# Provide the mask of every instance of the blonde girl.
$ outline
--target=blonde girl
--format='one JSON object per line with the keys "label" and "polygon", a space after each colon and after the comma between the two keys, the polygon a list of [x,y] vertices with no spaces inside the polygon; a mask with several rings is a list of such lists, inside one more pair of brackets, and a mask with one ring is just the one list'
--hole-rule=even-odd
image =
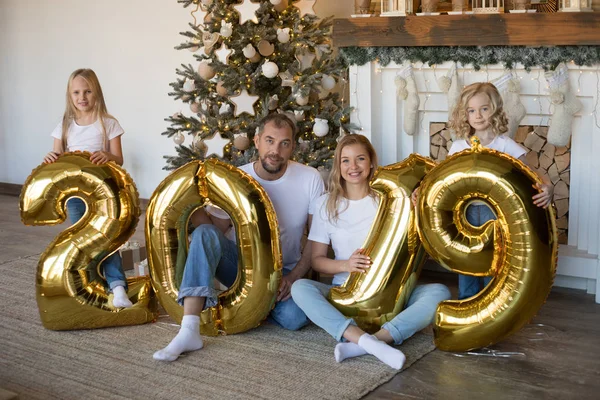
{"label": "blonde girl", "polygon": [[[113,161],[122,166],[123,160],[121,142],[121,136],[124,132],[116,119],[108,113],[99,81],[93,70],[89,69],[78,69],[69,76],[66,94],[66,107],[62,120],[50,135],[54,138],[53,150],[44,157],[44,163],[52,163],[65,151],[87,151],[92,153],[90,160],[95,164],[102,164]],[[105,260],[102,265],[106,279],[110,289],[114,293],[113,302],[114,307],[129,307],[133,306],[126,293],[127,285],[119,254],[115,253]],[[80,220],[86,212],[86,205],[80,198],[71,198],[67,203],[68,216],[73,224]]]}
{"label": "blonde girl", "polygon": [[[494,84],[487,83],[474,83],[464,88],[460,96],[458,104],[453,111],[449,125],[456,133],[457,139],[453,143],[448,154],[449,156],[463,150],[471,148],[470,138],[475,135],[480,139],[481,144],[485,147],[506,153],[526,163],[526,150],[510,138],[503,134],[508,131],[508,120],[503,109],[503,102],[500,94]],[[474,296],[489,283],[491,277],[482,278],[463,275],[459,275],[459,300]],[[496,217],[491,209],[484,202],[475,202],[466,209],[466,217],[469,223],[475,226],[479,226]],[[533,201],[535,205],[546,208],[551,202],[553,194],[553,187],[547,175],[537,172],[542,179],[543,183],[538,185],[539,193],[533,196]],[[528,165],[535,171],[535,167]]]}
{"label": "blonde girl", "polygon": [[[415,288],[407,303],[406,308],[391,321],[387,323],[374,335],[369,335],[355,325],[354,320],[343,315],[327,301],[327,295],[331,287],[343,284],[351,272],[367,272],[372,261],[363,252],[362,245],[374,220],[378,206],[378,198],[369,185],[377,166],[377,156],[369,140],[361,135],[352,134],[344,137],[336,148],[329,184],[330,192],[320,197],[315,204],[312,225],[309,236],[312,246],[312,266],[316,271],[334,275],[332,285],[305,279],[297,281],[292,285],[292,296],[294,301],[314,323],[322,328],[339,341],[334,351],[335,361],[340,362],[347,358],[371,354],[394,369],[401,369],[405,360],[404,354],[390,344],[399,344],[432,322],[438,302],[450,298],[450,293],[445,286],[438,284],[422,285]],[[336,256],[334,260],[327,258],[327,252],[330,243]]]}

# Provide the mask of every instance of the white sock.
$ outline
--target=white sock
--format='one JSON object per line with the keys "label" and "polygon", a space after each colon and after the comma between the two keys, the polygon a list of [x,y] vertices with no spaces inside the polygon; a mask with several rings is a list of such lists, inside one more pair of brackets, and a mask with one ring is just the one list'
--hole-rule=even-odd
{"label": "white sock", "polygon": [[117,286],[112,289],[113,293],[113,306],[117,308],[128,308],[133,306],[132,302],[129,299],[125,290],[124,286]]}
{"label": "white sock", "polygon": [[153,357],[155,360],[166,361],[175,361],[182,353],[201,349],[203,346],[203,342],[200,335],[199,330],[200,317],[196,315],[184,315],[182,320],[181,327],[178,333],[168,346],[154,353]]}
{"label": "white sock", "polygon": [[336,345],[334,352],[336,362],[341,362],[346,359],[360,356],[368,354],[366,350],[354,343],[350,342],[341,342]]}
{"label": "white sock", "polygon": [[399,350],[379,340],[374,336],[368,334],[364,334],[359,338],[358,345],[370,354],[375,356],[381,361],[393,368],[399,370],[401,369],[406,359],[405,355]]}

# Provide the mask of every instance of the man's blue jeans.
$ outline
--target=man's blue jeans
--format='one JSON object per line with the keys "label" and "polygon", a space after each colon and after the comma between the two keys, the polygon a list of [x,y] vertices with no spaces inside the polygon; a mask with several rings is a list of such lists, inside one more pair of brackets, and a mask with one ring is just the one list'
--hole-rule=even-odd
{"label": "man's blue jeans", "polygon": [[[122,267],[122,263],[118,250],[102,262],[103,273],[111,291],[117,286],[123,286],[127,290],[126,278]],[[72,224],[74,224],[82,218],[86,211],[86,206],[83,200],[76,198],[72,198],[67,201],[67,209],[69,218]]]}
{"label": "man's blue jeans", "polygon": [[[441,284],[418,285],[413,291],[404,309],[390,321],[383,324],[382,328],[388,331],[394,339],[394,343],[398,345],[433,322],[438,304],[442,301],[450,299],[450,293],[447,287]],[[292,286],[292,295],[294,300],[305,313],[311,321],[326,331],[339,342],[349,325],[356,325],[354,320],[345,316],[327,300],[328,291],[334,286],[306,279],[302,279],[295,282]]]}
{"label": "man's blue jeans", "polygon": [[[185,297],[206,297],[204,308],[215,306],[219,292],[214,286],[214,277],[227,287],[231,287],[235,281],[238,271],[238,249],[236,243],[226,238],[220,230],[211,224],[205,224],[197,227],[193,232],[179,293],[178,302],[183,305]],[[290,330],[296,330],[306,325],[308,320],[305,314],[291,298],[285,301],[277,302],[270,315],[271,319],[284,328]],[[286,275],[289,271],[284,269],[282,274]]]}
{"label": "man's blue jeans", "polygon": [[[491,276],[481,277],[471,276],[459,274],[458,279],[458,299],[462,300],[473,296],[480,292],[484,287],[488,285],[492,278]],[[478,204],[468,206],[466,213],[466,218],[469,223],[474,226],[480,226],[490,220],[495,220],[496,216],[487,205]]]}

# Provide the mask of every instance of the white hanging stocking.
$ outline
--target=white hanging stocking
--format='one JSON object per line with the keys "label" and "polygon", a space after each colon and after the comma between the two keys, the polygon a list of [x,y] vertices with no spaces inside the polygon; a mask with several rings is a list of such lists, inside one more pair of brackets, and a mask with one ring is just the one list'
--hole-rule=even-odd
{"label": "white hanging stocking", "polygon": [[582,104],[572,91],[571,93],[568,76],[568,69],[564,63],[560,63],[554,71],[549,71],[544,74],[548,83],[551,97],[551,101],[554,106],[554,111],[548,132],[547,139],[549,143],[559,147],[566,146],[569,142],[572,129],[573,116],[582,108]]}
{"label": "white hanging stocking", "polygon": [[516,133],[521,122],[526,114],[526,110],[520,98],[520,84],[519,79],[513,76],[512,72],[508,72],[491,82],[496,86],[502,97],[504,105],[503,107],[508,119],[508,131],[504,134],[507,136],[514,139]]}
{"label": "white hanging stocking", "polygon": [[404,122],[403,127],[405,132],[410,135],[414,135],[417,130],[418,114],[418,110],[420,102],[414,77],[412,66],[408,65],[398,72],[395,80],[397,88],[397,95],[404,100],[404,118],[403,116]]}

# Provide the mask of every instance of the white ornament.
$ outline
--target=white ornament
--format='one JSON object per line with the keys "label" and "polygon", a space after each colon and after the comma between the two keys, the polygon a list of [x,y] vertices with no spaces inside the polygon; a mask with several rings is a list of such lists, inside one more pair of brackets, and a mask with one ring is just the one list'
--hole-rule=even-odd
{"label": "white ornament", "polygon": [[300,12],[300,17],[302,17],[307,14],[311,14],[315,15],[315,12],[313,8],[316,2],[316,0],[301,0],[296,3],[293,3],[294,7],[298,8]]}
{"label": "white ornament", "polygon": [[205,6],[210,6],[213,2],[213,0],[201,0],[201,3]]}
{"label": "white ornament", "polygon": [[296,99],[296,103],[301,106],[307,105],[309,100],[308,97],[305,97],[301,95],[297,95],[295,101]]}
{"label": "white ornament", "polygon": [[321,85],[324,89],[328,91],[332,90],[335,86],[336,82],[334,78],[326,74],[323,74],[321,80]]}
{"label": "white ornament", "polygon": [[233,51],[226,46],[224,42],[222,45],[215,53],[219,61],[224,64],[228,64],[228,61],[229,57]]}
{"label": "white ornament", "polygon": [[248,0],[244,0],[242,4],[233,6],[240,15],[239,20],[240,25],[244,24],[246,21],[250,20],[257,24],[258,20],[256,15],[256,11],[260,8],[260,3],[254,3]]}
{"label": "white ornament", "polygon": [[245,112],[251,115],[255,115],[255,112],[253,106],[259,98],[259,96],[252,95],[248,94],[247,90],[243,89],[238,95],[230,97],[230,101],[234,103],[235,107],[234,116],[237,116]]}
{"label": "white ornament", "polygon": [[256,51],[252,44],[248,44],[248,45],[244,47],[242,51],[245,57],[249,59],[251,59],[256,55]]}
{"label": "white ornament", "polygon": [[222,115],[230,113],[232,108],[230,104],[226,103],[223,103],[219,109],[219,114]]}
{"label": "white ornament", "polygon": [[183,85],[183,90],[189,92],[194,91],[196,87],[195,88],[195,84],[193,80],[188,80],[186,79]]}
{"label": "white ornament", "polygon": [[277,5],[281,3],[283,1],[281,0],[270,0],[270,3],[273,5]]}
{"label": "white ornament", "polygon": [[224,151],[224,147],[231,142],[227,139],[222,137],[219,132],[215,132],[212,138],[204,141],[207,146],[206,156],[210,156],[210,155],[214,154],[222,158]]}
{"label": "white ornament", "polygon": [[315,118],[315,121],[313,126],[313,130],[314,134],[318,137],[322,137],[326,136],[329,131],[328,121],[325,119]]}
{"label": "white ornament", "polygon": [[270,61],[266,62],[262,65],[262,74],[266,77],[270,79],[274,78],[278,75],[279,71],[278,65],[273,62]]}
{"label": "white ornament", "polygon": [[224,22],[222,21],[220,32],[221,36],[227,38],[231,36],[233,32],[232,27],[232,23],[228,22]]}
{"label": "white ornament", "polygon": [[178,132],[174,135],[173,140],[176,143],[174,144],[181,145],[185,141],[185,137],[184,136],[181,132]]}
{"label": "white ornament", "polygon": [[295,110],[294,113],[294,117],[296,121],[300,121],[304,120],[304,110]]}
{"label": "white ornament", "polygon": [[280,43],[288,43],[290,39],[290,33],[289,35],[290,28],[280,28],[278,29],[277,30],[277,38]]}

